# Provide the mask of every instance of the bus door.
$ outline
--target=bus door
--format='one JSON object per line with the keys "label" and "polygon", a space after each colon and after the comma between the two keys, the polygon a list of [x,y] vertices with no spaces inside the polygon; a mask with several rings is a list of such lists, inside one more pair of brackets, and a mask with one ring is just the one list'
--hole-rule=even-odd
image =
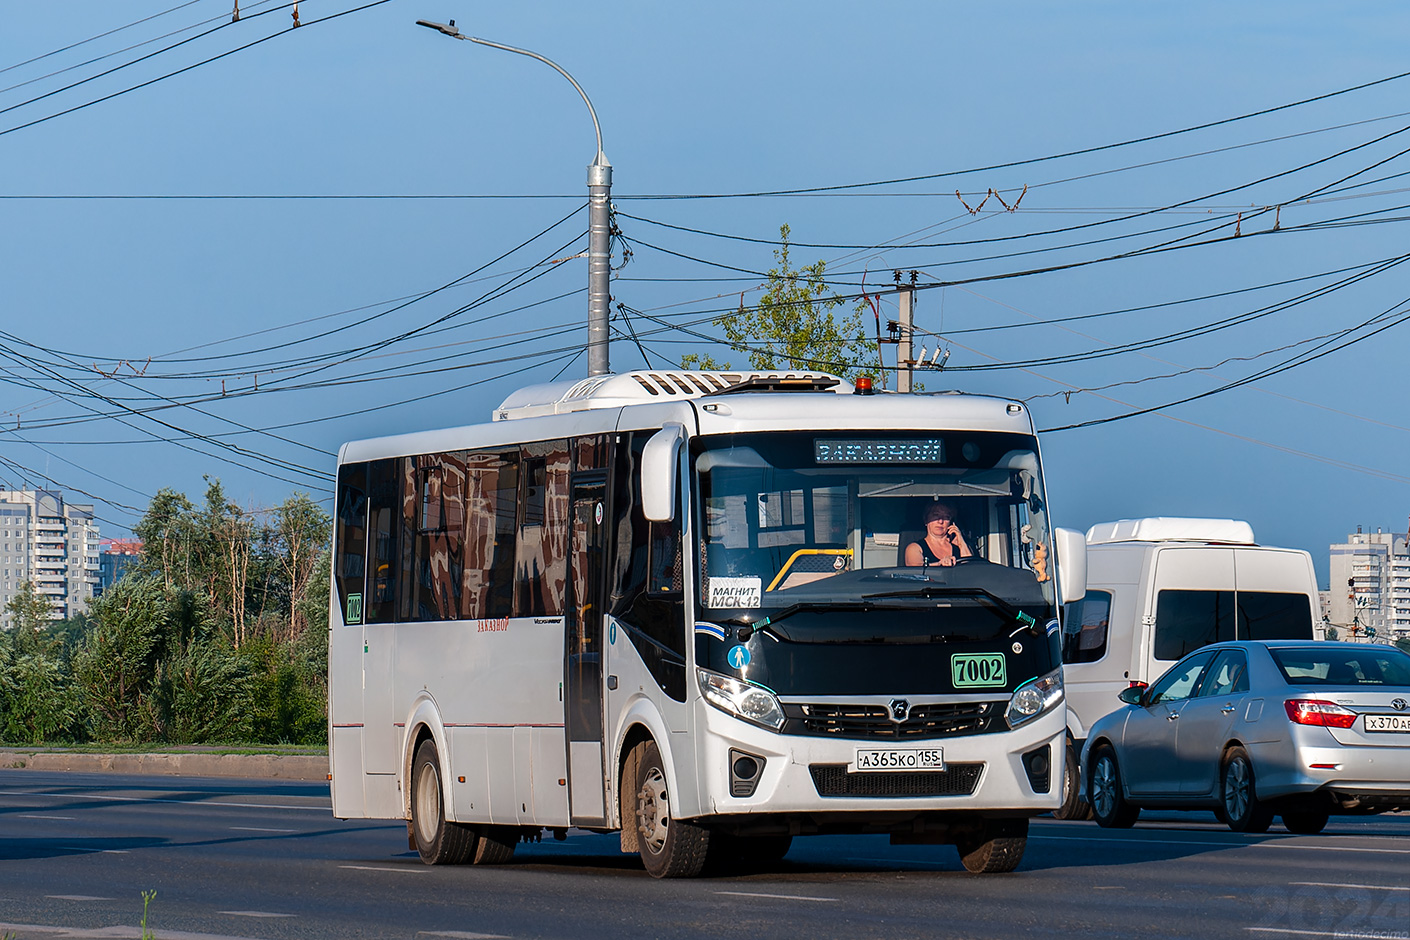
{"label": "bus door", "polygon": [[567,597],[565,602],[566,642],[564,702],[568,744],[570,818],[574,825],[603,824],[606,820],[603,733],[603,627],[604,559],[607,533],[606,474],[585,474],[576,476],[571,486],[571,534]]}

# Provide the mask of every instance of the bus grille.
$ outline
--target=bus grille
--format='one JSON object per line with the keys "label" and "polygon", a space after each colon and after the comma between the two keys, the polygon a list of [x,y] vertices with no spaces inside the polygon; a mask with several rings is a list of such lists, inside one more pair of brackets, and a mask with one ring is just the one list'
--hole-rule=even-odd
{"label": "bus grille", "polygon": [[952,763],[943,771],[917,772],[848,773],[846,764],[813,764],[809,767],[818,794],[822,797],[929,797],[971,795],[976,788],[984,767],[983,763]]}
{"label": "bus grille", "polygon": [[785,734],[832,737],[847,739],[870,739],[881,738],[918,740],[966,735],[974,735],[1006,730],[1003,714],[1005,702],[975,702],[922,704],[911,707],[907,719],[899,723],[891,720],[886,705],[856,704],[784,704],[786,723],[781,731]]}

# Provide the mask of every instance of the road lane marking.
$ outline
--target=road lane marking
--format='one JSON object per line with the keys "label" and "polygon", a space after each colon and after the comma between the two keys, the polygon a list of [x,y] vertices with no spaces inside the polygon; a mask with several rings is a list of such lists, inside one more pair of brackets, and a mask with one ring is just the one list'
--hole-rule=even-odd
{"label": "road lane marking", "polygon": [[714,894],[721,895],[751,897],[774,899],[780,899],[825,902],[836,902],[838,898],[832,898],[762,893],[723,891],[718,891]]}
{"label": "road lane marking", "polygon": [[1323,931],[1300,929],[1260,927],[1249,927],[1245,929],[1251,932],[1270,933],[1299,936],[1343,938],[1347,940],[1403,940],[1410,937],[1410,932],[1382,930],[1355,931],[1349,930]]}
{"label": "road lane marking", "polygon": [[49,895],[45,898],[79,902],[106,901],[116,900],[110,897],[105,897],[81,895]]}
{"label": "road lane marking", "polygon": [[1346,888],[1410,892],[1410,886],[1394,886],[1359,884],[1327,883],[1315,882],[1294,882],[1290,885],[1299,886],[1317,886],[1337,888]]}
{"label": "road lane marking", "polygon": [[402,868],[371,866],[347,865],[340,865],[339,868],[343,869],[367,871],[378,871],[404,873],[414,873],[419,874],[424,873],[425,868],[414,868],[410,867]]}
{"label": "road lane marking", "polygon": [[298,915],[287,913],[256,911],[246,911],[229,910],[225,911],[218,911],[219,914],[257,918],[291,918]]}
{"label": "road lane marking", "polygon": [[296,833],[300,830],[277,828],[253,827],[228,827],[233,831],[244,831],[287,834],[290,833]]}
{"label": "road lane marking", "polygon": [[507,935],[488,934],[464,931],[418,931],[416,936],[453,938],[453,940],[511,940]]}
{"label": "road lane marking", "polygon": [[65,851],[70,851],[91,854],[129,854],[129,850],[96,849],[91,847],[81,846],[60,846],[59,848]]}
{"label": "road lane marking", "polygon": [[1354,852],[1410,855],[1410,849],[1399,849],[1289,844],[1279,841],[1241,843],[1235,842],[1204,842],[1192,840],[1095,838],[1091,837],[1030,835],[1029,840],[1062,841],[1074,841],[1107,845],[1126,845],[1135,848],[1145,845],[1178,845],[1204,849],[1225,848],[1273,848],[1337,852]]}
{"label": "road lane marking", "polygon": [[75,819],[74,817],[52,815],[22,814],[16,818],[56,820],[66,820],[71,821]]}
{"label": "road lane marking", "polygon": [[32,792],[20,794],[55,799],[84,799],[102,801],[129,803],[152,803],[186,805],[206,807],[264,809],[313,811],[326,813],[331,811],[331,803],[321,806],[294,806],[283,804],[260,804],[227,802],[215,800],[183,800],[179,799],[66,793],[62,794]]}

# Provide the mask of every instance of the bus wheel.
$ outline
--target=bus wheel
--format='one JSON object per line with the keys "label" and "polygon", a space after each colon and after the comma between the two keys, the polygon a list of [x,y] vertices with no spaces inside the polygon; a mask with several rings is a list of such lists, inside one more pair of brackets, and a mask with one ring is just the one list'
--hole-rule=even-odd
{"label": "bus wheel", "polygon": [[709,837],[708,831],[698,825],[672,818],[664,766],[659,750],[652,740],[639,745],[635,794],[635,820],[638,830],[638,847],[645,868],[654,878],[693,877],[701,873],[706,862]]}
{"label": "bus wheel", "polygon": [[962,836],[955,842],[964,868],[973,873],[1011,873],[1019,864],[1025,852],[1029,822],[1027,818],[1016,819],[998,819],[986,820],[979,831]]}
{"label": "bus wheel", "polygon": [[434,741],[427,739],[418,748],[412,765],[411,826],[413,840],[419,855],[425,864],[460,864],[469,860],[476,850],[477,835],[471,827],[447,821],[445,817],[438,754]]}
{"label": "bus wheel", "polygon": [[1062,795],[1062,804],[1053,814],[1054,818],[1062,820],[1084,820],[1092,818],[1092,810],[1090,804],[1082,797],[1080,766],[1076,750],[1072,743],[1068,742],[1065,747],[1065,760]]}
{"label": "bus wheel", "polygon": [[510,861],[514,853],[519,837],[519,830],[511,826],[484,826],[479,828],[478,842],[471,860],[473,864],[480,865],[504,864]]}

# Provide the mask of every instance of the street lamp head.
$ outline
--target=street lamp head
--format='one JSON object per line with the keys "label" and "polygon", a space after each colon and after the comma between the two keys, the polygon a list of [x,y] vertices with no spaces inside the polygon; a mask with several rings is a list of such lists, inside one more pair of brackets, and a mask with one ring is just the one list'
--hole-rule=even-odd
{"label": "street lamp head", "polygon": [[461,35],[455,25],[455,21],[451,20],[448,24],[443,24],[426,20],[417,20],[417,25],[436,30],[453,38],[460,39],[466,38]]}

